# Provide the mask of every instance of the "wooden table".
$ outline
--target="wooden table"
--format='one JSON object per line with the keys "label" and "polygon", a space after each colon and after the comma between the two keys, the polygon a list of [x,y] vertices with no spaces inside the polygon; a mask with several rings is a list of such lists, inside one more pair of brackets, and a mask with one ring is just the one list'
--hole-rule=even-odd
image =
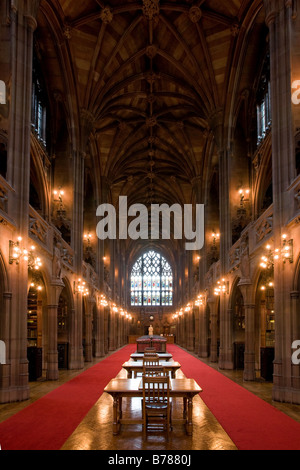
{"label": "wooden table", "polygon": [[[119,433],[121,424],[143,424],[143,419],[123,419],[122,414],[122,398],[142,398],[143,394],[142,382],[142,378],[134,379],[117,379],[112,379],[103,391],[112,396],[113,400],[113,434],[116,435]],[[193,398],[197,395],[202,392],[201,387],[192,379],[182,378],[184,379],[171,379],[171,387],[170,394],[171,398],[183,398],[183,420],[173,420],[173,424],[179,422],[184,424],[188,435],[192,435],[193,425],[192,419],[193,407]]]}
{"label": "wooden table", "polygon": [[[134,379],[136,378],[138,373],[142,373],[144,368],[144,366],[142,361],[128,361],[123,364],[122,367],[127,371],[127,375],[128,379]],[[171,372],[172,378],[172,379],[176,379],[175,378],[176,371],[180,369],[181,365],[179,362],[171,361],[159,361],[159,365],[164,368],[166,372]]]}
{"label": "wooden table", "polygon": [[[173,358],[172,354],[166,353],[156,353],[161,360],[168,361],[172,359]],[[137,361],[143,360],[144,354],[145,353],[134,353],[130,356],[132,360]]]}

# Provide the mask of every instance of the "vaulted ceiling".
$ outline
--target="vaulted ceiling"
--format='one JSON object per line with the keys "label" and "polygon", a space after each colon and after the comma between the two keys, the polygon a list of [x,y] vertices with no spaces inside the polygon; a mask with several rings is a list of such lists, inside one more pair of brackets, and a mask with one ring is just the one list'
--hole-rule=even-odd
{"label": "vaulted ceiling", "polygon": [[[97,150],[101,175],[107,178],[114,198],[121,194],[129,195],[130,203],[192,203],[192,181],[197,177],[204,189],[207,174],[217,163],[212,130],[216,118],[221,112],[221,123],[225,122],[231,111],[231,95],[240,93],[252,83],[255,61],[259,53],[260,34],[264,26],[261,1],[245,0],[129,0],[125,1],[115,0],[86,0],[82,2],[71,0],[41,0],[38,22],[37,38],[41,57],[44,61],[49,93],[56,96],[61,95],[69,118],[69,127],[80,127],[80,115],[88,116]],[[244,41],[247,37],[252,56],[247,55]],[[239,66],[240,72],[238,80],[232,74]],[[241,69],[241,54],[247,70]],[[74,116],[70,120],[70,108]]]}

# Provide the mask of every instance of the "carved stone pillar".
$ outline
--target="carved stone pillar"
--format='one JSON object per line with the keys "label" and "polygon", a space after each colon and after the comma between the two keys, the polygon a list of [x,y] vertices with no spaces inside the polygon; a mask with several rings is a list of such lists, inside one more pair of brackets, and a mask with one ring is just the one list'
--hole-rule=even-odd
{"label": "carved stone pillar", "polygon": [[92,332],[93,324],[93,309],[95,302],[95,301],[92,296],[87,299],[86,305],[85,324],[85,362],[92,362],[93,354],[93,330]]}
{"label": "carved stone pillar", "polygon": [[230,370],[234,369],[234,354],[233,345],[232,322],[232,310],[228,308],[228,300],[227,296],[221,294],[220,299],[220,340],[219,363],[219,367],[226,370],[226,369]]}
{"label": "carved stone pillar", "polygon": [[[292,217],[290,200],[288,190],[296,175],[295,150],[295,125],[299,120],[300,107],[292,103],[292,82],[300,74],[299,58],[300,17],[294,8],[299,2],[270,0],[264,0],[266,11],[266,22],[269,28],[270,46],[272,108],[272,162],[273,166],[274,218],[273,230],[275,247],[280,247],[282,243],[282,235],[289,230],[288,226]],[[290,293],[293,289],[294,266],[281,260],[275,263],[274,272],[275,338],[275,347],[273,400],[291,402],[293,399],[291,369],[292,319]]]}
{"label": "carved stone pillar", "polygon": [[47,307],[47,330],[48,334],[47,341],[47,372],[46,374],[47,380],[58,380],[59,376],[58,361],[58,310],[59,298],[61,293],[64,288],[64,283],[58,278],[52,280],[49,291],[49,303]]}
{"label": "carved stone pillar", "polygon": [[255,329],[255,306],[252,301],[253,295],[253,287],[251,283],[247,280],[242,280],[238,286],[240,289],[243,296],[244,301],[245,315],[245,344],[244,367],[244,381],[254,381],[256,377],[255,364],[255,346],[256,342]]}
{"label": "carved stone pillar", "polygon": [[[21,236],[25,247],[28,243],[29,197],[30,173],[30,156],[32,79],[33,34],[37,24],[36,17],[39,1],[20,1],[1,2],[0,12],[1,16],[0,39],[1,44],[0,69],[4,72],[0,80],[4,80],[9,92],[5,98],[6,102],[6,108],[5,116],[0,116],[1,126],[7,133],[8,142],[7,147],[7,180],[14,190],[11,194],[8,203],[8,212],[17,230],[10,236],[15,237]],[[9,320],[9,335],[6,346],[7,350],[7,360],[11,370],[6,369],[4,374],[10,373],[9,390],[5,394],[9,401],[21,401],[29,398],[28,377],[27,342],[27,319],[25,313],[27,301],[28,266],[24,262],[17,266],[13,265],[9,267],[10,286],[11,292],[11,314]]]}
{"label": "carved stone pillar", "polygon": [[100,305],[97,302],[96,311],[96,320],[95,341],[95,357],[100,358],[98,357],[102,357],[105,355],[104,348],[104,306]]}
{"label": "carved stone pillar", "polygon": [[210,355],[210,360],[213,364],[218,362],[218,307],[217,303],[215,299],[211,299],[209,298],[207,302],[209,306],[210,310],[211,330],[211,334]]}
{"label": "carved stone pillar", "polygon": [[200,316],[199,307],[197,306],[195,307],[194,308],[194,351],[198,352],[199,350],[200,329]]}
{"label": "carved stone pillar", "polygon": [[208,338],[207,317],[207,310],[206,305],[201,305],[199,308],[199,336],[198,353],[199,357],[206,358],[208,357]]}

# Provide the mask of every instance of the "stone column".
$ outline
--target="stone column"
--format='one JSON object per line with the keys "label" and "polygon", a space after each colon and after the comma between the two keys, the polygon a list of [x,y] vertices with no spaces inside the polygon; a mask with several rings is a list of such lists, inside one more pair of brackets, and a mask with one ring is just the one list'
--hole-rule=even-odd
{"label": "stone column", "polygon": [[[291,207],[288,190],[296,175],[295,154],[295,138],[296,124],[299,128],[299,118],[300,108],[292,103],[292,80],[300,78],[299,55],[300,20],[299,13],[297,14],[297,3],[299,11],[299,1],[290,1],[280,2],[276,0],[264,0],[266,12],[266,22],[269,28],[271,73],[272,114],[272,149],[274,208],[273,226],[274,242],[275,247],[282,247],[282,236],[289,228],[290,220],[294,215],[291,211]],[[274,265],[275,343],[274,377],[273,400],[289,402],[293,399],[291,369],[291,346],[292,342],[291,331],[291,308],[290,293],[293,289],[293,276],[294,266],[279,259]]]}
{"label": "stone column", "polygon": [[93,308],[95,303],[94,299],[91,295],[87,300],[86,304],[85,325],[85,362],[92,362],[93,354],[93,343],[92,345],[93,337],[92,333],[93,323]]}
{"label": "stone column", "polygon": [[232,310],[228,306],[228,297],[221,294],[220,299],[220,313],[221,311],[220,320],[220,350],[219,365],[221,369],[225,369],[232,370],[234,367],[234,355],[233,342],[232,319]]}
{"label": "stone column", "polygon": [[206,305],[204,304],[199,307],[199,338],[198,353],[199,357],[206,358],[208,357],[208,340],[207,319],[207,314]]}
{"label": "stone column", "polygon": [[58,328],[57,324],[58,310],[59,298],[62,291],[64,287],[64,284],[61,280],[57,279],[58,280],[52,281],[49,292],[49,305],[47,306],[48,336],[47,364],[47,375],[46,373],[47,380],[59,380],[58,357]]}
{"label": "stone column", "polygon": [[[226,135],[226,128],[224,131],[223,116],[223,112],[218,110],[211,118],[211,127],[215,138],[216,144],[219,154],[219,161],[220,199],[219,203],[220,211],[220,278],[225,277],[229,270],[229,259],[228,254],[232,245],[231,214],[229,194],[230,194],[230,169],[231,151],[224,136]],[[220,354],[219,363],[221,368],[228,369],[233,369],[233,356],[232,333],[231,315],[228,314],[228,295],[220,295]]]}
{"label": "stone column", "polygon": [[[1,42],[0,67],[8,91],[7,96],[6,115],[3,120],[1,115],[1,126],[7,133],[8,138],[7,155],[8,164],[7,169],[7,180],[14,190],[10,195],[8,202],[8,212],[16,230],[12,235],[14,241],[21,235],[24,247],[28,246],[29,195],[30,173],[30,149],[31,125],[33,35],[37,25],[36,18],[39,2],[35,0],[31,2],[20,0],[1,2],[0,12],[1,16],[0,41]],[[13,265],[9,267],[9,280],[12,297],[11,302],[11,313],[9,321],[9,337],[7,346],[7,361],[10,365],[9,391],[6,395],[10,401],[21,401],[29,398],[28,377],[27,342],[27,295],[28,267],[24,261],[18,266]]]}
{"label": "stone column", "polygon": [[[11,366],[6,357],[6,364],[0,364],[0,403],[6,403],[10,401],[10,386]],[[12,293],[4,293],[3,296],[4,305],[3,306],[3,313],[4,317],[2,325],[3,326],[2,335],[1,337],[5,344],[5,345],[9,344],[9,316],[10,308],[12,297]],[[6,351],[6,356],[8,356],[8,351]]]}
{"label": "stone column", "polygon": [[255,346],[256,340],[255,333],[255,305],[252,301],[253,295],[253,287],[251,283],[246,280],[242,280],[238,286],[240,289],[243,296],[244,301],[245,315],[245,344],[244,367],[244,381],[254,381],[256,377],[255,364]]}
{"label": "stone column", "polygon": [[214,299],[209,298],[207,302],[209,306],[210,310],[211,326],[211,335],[210,356],[210,360],[213,364],[218,362],[218,309],[217,301]]}
{"label": "stone column", "polygon": [[104,348],[104,306],[103,306],[97,302],[96,321],[95,345],[95,357],[100,358],[98,357],[102,357],[105,355]]}
{"label": "stone column", "polygon": [[194,351],[198,353],[199,349],[200,333],[200,314],[199,307],[197,306],[195,306],[193,310],[194,314],[194,339],[195,337],[194,344]]}

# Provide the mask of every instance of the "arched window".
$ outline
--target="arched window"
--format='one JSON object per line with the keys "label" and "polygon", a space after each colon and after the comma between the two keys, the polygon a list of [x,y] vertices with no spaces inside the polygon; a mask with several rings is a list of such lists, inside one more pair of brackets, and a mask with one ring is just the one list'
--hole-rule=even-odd
{"label": "arched window", "polygon": [[131,274],[131,306],[173,306],[173,275],[171,267],[164,257],[154,251],[150,251],[140,257],[133,267]]}

